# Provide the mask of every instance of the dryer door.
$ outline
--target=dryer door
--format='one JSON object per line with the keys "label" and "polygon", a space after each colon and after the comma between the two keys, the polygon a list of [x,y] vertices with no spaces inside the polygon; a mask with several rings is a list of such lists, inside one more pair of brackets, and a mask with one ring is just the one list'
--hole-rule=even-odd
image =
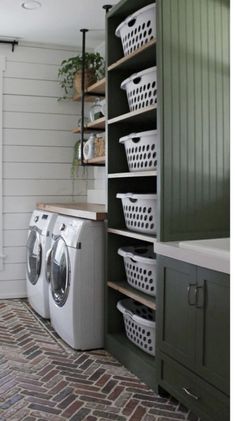
{"label": "dryer door", "polygon": [[50,278],[51,286],[51,290],[53,298],[56,304],[61,307],[65,304],[69,292],[70,280],[70,266],[68,248],[65,241],[62,237],[58,237],[55,241],[52,248],[51,259],[51,274]]}
{"label": "dryer door", "polygon": [[42,248],[39,231],[38,233],[36,226],[30,231],[27,242],[27,254],[26,258],[27,262],[26,267],[27,272],[27,276],[30,282],[34,285],[37,283],[41,271],[42,261]]}

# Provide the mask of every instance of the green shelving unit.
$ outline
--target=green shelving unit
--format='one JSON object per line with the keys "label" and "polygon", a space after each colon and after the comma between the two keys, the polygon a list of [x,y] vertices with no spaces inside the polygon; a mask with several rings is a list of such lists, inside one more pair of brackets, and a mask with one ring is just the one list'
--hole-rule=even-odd
{"label": "green shelving unit", "polygon": [[[228,0],[156,0],[156,13],[157,33],[155,39],[124,58],[120,39],[115,36],[116,27],[127,17],[137,10],[150,4],[154,0],[122,0],[106,14],[106,58],[107,64],[106,81],[107,115],[106,129],[107,137],[107,182],[108,190],[107,270],[106,307],[106,324],[105,347],[119,360],[157,392],[163,384],[161,376],[161,360],[158,345],[158,332],[156,331],[157,345],[156,356],[152,357],[136,347],[126,338],[122,314],[116,309],[117,300],[134,295],[136,300],[142,302],[143,296],[125,287],[126,277],[122,258],[117,255],[118,248],[122,246],[152,244],[156,241],[174,241],[224,237],[229,236],[229,54],[228,50],[229,6]],[[115,194],[128,192],[157,194],[157,231],[153,236],[132,232],[126,229],[121,203]],[[129,133],[156,129],[159,140],[157,170],[137,173],[129,173],[124,146],[119,143],[119,138]],[[134,111],[129,110],[126,94],[120,87],[122,81],[132,74],[154,66],[157,70],[157,104]],[[159,321],[158,301],[154,298],[157,326]],[[150,307],[154,299],[150,299]]]}

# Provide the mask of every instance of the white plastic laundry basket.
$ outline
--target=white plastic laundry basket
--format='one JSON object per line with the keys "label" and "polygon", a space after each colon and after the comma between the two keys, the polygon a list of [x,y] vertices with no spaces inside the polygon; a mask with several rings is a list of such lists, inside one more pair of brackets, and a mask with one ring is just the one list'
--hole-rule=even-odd
{"label": "white plastic laundry basket", "polygon": [[134,13],[126,18],[117,28],[115,32],[116,36],[121,38],[124,54],[126,56],[147,43],[151,40],[156,37],[156,18],[155,14],[156,10],[156,5],[153,3],[138,10]]}
{"label": "white plastic laundry basket", "polygon": [[156,234],[157,203],[157,196],[154,194],[143,194],[123,193],[119,193],[115,196],[123,201],[122,203],[125,220],[126,227],[131,230],[137,232],[141,232],[147,234]]}
{"label": "white plastic laundry basket", "polygon": [[151,130],[143,132],[136,133],[132,133],[119,139],[120,143],[124,144],[128,165],[131,172],[143,170],[146,171],[154,170],[157,168],[158,160],[158,155],[157,157],[158,149],[158,143],[159,139],[157,136],[157,130]]}
{"label": "white plastic laundry basket", "polygon": [[130,111],[132,111],[144,108],[153,105],[157,103],[157,83],[156,66],[152,67],[131,75],[130,77],[124,80],[121,84],[122,89],[126,90],[127,97]]}
{"label": "white plastic laundry basket", "polygon": [[155,356],[155,315],[154,311],[144,305],[130,299],[120,300],[117,304],[117,308],[123,315],[125,327],[126,334],[129,339],[136,345],[144,351],[151,355]]}
{"label": "white plastic laundry basket", "polygon": [[123,247],[118,249],[118,254],[123,257],[124,261],[125,268],[127,280],[128,284],[136,289],[141,291],[149,295],[154,296],[156,295],[156,285],[157,281],[156,268],[156,261],[155,254],[153,250],[152,246],[139,246],[137,247]]}

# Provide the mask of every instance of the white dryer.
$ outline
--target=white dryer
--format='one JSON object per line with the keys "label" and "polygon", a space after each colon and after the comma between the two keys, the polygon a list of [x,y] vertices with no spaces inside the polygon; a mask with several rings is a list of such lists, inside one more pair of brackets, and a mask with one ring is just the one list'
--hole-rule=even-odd
{"label": "white dryer", "polygon": [[31,217],[29,228],[27,243],[26,268],[26,280],[28,301],[32,307],[38,314],[44,318],[49,318],[50,314],[49,309],[49,285],[46,276],[46,255],[51,246],[51,237],[52,231],[56,218],[56,214],[39,210],[34,210]]}
{"label": "white dryer", "polygon": [[73,348],[82,350],[100,348],[104,346],[104,242],[105,235],[103,222],[70,217],[59,215],[56,221],[53,232],[53,242],[50,259],[50,287],[49,300],[51,324],[60,337]]}

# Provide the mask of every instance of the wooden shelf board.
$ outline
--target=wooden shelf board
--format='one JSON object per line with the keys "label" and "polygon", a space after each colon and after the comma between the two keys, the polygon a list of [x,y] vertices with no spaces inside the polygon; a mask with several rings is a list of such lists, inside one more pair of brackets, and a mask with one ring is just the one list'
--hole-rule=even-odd
{"label": "wooden shelf board", "polygon": [[144,177],[150,177],[155,176],[157,175],[157,171],[153,170],[155,171],[142,171],[132,172],[116,173],[108,174],[108,178],[112,179],[115,178],[123,178]]}
{"label": "wooden shelf board", "polygon": [[146,119],[147,115],[156,112],[156,104],[153,105],[142,109],[141,109],[129,112],[113,118],[108,120],[108,125],[121,122],[125,120],[135,119],[136,118],[140,119],[143,116],[144,119]]}
{"label": "wooden shelf board", "polygon": [[87,124],[86,129],[96,128],[99,129],[105,129],[105,121],[106,121],[105,117],[102,117],[94,121]]}
{"label": "wooden shelf board", "polygon": [[[94,97],[98,94],[102,95],[101,94],[105,96],[105,84],[106,80],[107,79],[103,78],[87,88],[85,92],[92,94],[94,95],[85,96],[85,100],[89,102],[94,101]],[[75,101],[80,101],[81,99],[81,95],[77,95],[73,97],[74,102]]]}
{"label": "wooden shelf board", "polygon": [[[101,130],[105,130],[105,121],[106,121],[105,117],[102,117],[92,122],[88,123],[86,127],[84,127],[84,130],[87,131],[97,130],[97,129]],[[79,127],[72,129],[73,134],[74,133],[81,133],[81,128]]]}
{"label": "wooden shelf board", "polygon": [[135,232],[132,232],[126,229],[120,229],[112,228],[108,228],[107,232],[113,234],[115,234],[131,238],[137,239],[143,241],[149,242],[151,243],[155,243],[156,239],[156,237],[143,234]]}
{"label": "wooden shelf board", "polygon": [[81,133],[81,129],[78,127],[71,130],[73,131],[71,132],[76,133]]}
{"label": "wooden shelf board", "polygon": [[[84,100],[86,101],[84,102],[94,102],[94,98],[97,96],[93,95],[95,96],[91,95],[88,95],[90,96],[85,96]],[[75,101],[81,101],[81,95],[77,95],[73,96],[72,100]]]}
{"label": "wooden shelf board", "polygon": [[96,164],[102,165],[105,164],[105,156],[100,156],[102,157],[96,157],[92,159],[86,160],[84,161],[85,163]]}
{"label": "wooden shelf board", "polygon": [[135,61],[136,63],[136,59],[140,59],[139,55],[142,55],[142,58],[144,62],[146,58],[144,53],[150,54],[149,50],[153,49],[151,48],[156,48],[156,39],[153,39],[148,43],[144,45],[132,53],[127,56],[125,56],[121,58],[114,63],[112,64],[108,67],[108,71],[111,71],[117,69],[117,68],[122,69],[133,66],[135,64],[131,62]]}
{"label": "wooden shelf board", "polygon": [[111,288],[135,300],[141,303],[154,310],[156,310],[156,307],[155,298],[148,296],[142,292],[138,291],[131,287],[125,282],[114,282],[108,281],[107,285]]}
{"label": "wooden shelf board", "polygon": [[96,95],[97,93],[106,95],[105,94],[105,87],[106,79],[104,78],[95,83],[89,87],[87,88],[86,92],[93,93]]}

